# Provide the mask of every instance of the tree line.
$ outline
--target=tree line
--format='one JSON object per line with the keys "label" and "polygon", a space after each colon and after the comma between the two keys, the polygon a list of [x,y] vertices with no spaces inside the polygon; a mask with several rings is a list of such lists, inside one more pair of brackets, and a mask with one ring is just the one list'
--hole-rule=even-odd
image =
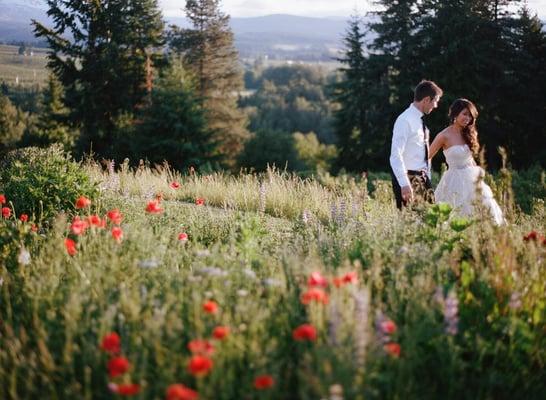
{"label": "tree line", "polygon": [[[447,107],[456,97],[467,97],[477,104],[481,113],[477,125],[490,167],[498,166],[497,146],[504,146],[514,167],[523,168],[545,161],[546,113],[546,39],[542,22],[520,0],[434,0],[376,1],[377,10],[365,21],[358,15],[350,19],[344,39],[345,51],[339,59],[342,67],[334,73],[306,66],[284,66],[266,69],[257,64],[244,75],[229,26],[229,16],[220,11],[220,0],[186,0],[185,10],[192,27],[188,29],[163,24],[157,0],[110,0],[90,2],[48,0],[51,27],[34,21],[36,35],[49,44],[48,66],[52,74],[39,105],[27,100],[26,109],[38,110],[34,121],[0,94],[0,124],[2,128],[0,152],[17,146],[38,145],[60,142],[79,155],[91,152],[97,157],[167,162],[179,169],[193,165],[228,168],[246,167],[261,170],[270,162],[294,170],[324,169],[335,171],[387,170],[392,126],[397,115],[411,102],[413,87],[423,78],[435,80],[445,91],[439,110],[432,114],[427,122],[433,132],[439,132],[447,123]],[[238,96],[245,85],[255,91],[247,97]]]}
{"label": "tree line", "polygon": [[377,7],[366,24],[358,14],[351,19],[344,40],[346,51],[341,59],[343,79],[336,87],[335,97],[341,108],[335,115],[335,126],[340,154],[337,167],[352,170],[385,168],[388,164],[393,121],[412,101],[412,90],[421,79],[435,80],[445,91],[439,109],[430,115],[427,122],[433,132],[439,132],[448,124],[447,111],[450,104],[455,98],[464,97],[476,103],[480,111],[478,122],[479,137],[486,150],[486,160],[491,167],[499,166],[498,146],[502,146],[507,150],[510,161],[515,168],[524,168],[536,163],[546,164],[546,67],[546,36],[543,23],[528,8],[526,2],[517,0],[379,0],[374,2]]}

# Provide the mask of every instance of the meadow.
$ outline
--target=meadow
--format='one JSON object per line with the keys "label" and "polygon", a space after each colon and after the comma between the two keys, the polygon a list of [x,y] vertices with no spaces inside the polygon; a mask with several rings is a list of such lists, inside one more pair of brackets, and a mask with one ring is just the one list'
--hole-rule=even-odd
{"label": "meadow", "polygon": [[[0,221],[0,398],[105,399],[129,396],[138,399],[542,399],[546,389],[546,302],[545,298],[546,210],[543,199],[534,199],[529,213],[523,213],[510,195],[509,172],[491,181],[509,218],[507,226],[493,226],[484,213],[472,220],[456,217],[446,205],[419,206],[401,213],[394,208],[388,181],[349,177],[306,178],[273,169],[264,174],[202,174],[198,169],[180,173],[163,166],[135,168],[68,161],[88,178],[95,190],[87,193],[56,192],[53,174],[43,186],[26,184],[23,173],[0,181],[3,217]],[[41,198],[43,211],[49,201],[66,202],[49,218],[20,211],[16,199],[25,190]]]}
{"label": "meadow", "polygon": [[46,56],[47,49],[41,48],[32,48],[33,55],[22,55],[18,54],[18,47],[10,45],[0,45],[0,82],[5,82],[6,84],[27,87],[36,85],[41,86],[47,81],[48,75],[48,71],[46,67],[47,60]]}

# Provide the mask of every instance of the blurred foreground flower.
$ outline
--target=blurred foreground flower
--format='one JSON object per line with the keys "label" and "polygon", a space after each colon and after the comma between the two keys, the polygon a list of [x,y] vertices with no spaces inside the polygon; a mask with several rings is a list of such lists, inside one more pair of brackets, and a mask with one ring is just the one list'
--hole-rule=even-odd
{"label": "blurred foreground flower", "polygon": [[213,363],[211,359],[207,357],[199,355],[194,355],[190,360],[188,364],[188,371],[193,375],[199,377],[207,375],[213,367]]}
{"label": "blurred foreground flower", "polygon": [[4,194],[0,194],[0,204],[2,204],[6,203],[6,198]]}
{"label": "blurred foreground flower", "polygon": [[29,217],[28,216],[27,214],[22,214],[19,216],[19,220],[23,222],[27,222]]}
{"label": "blurred foreground flower", "polygon": [[110,354],[116,354],[120,353],[121,349],[121,340],[119,335],[115,332],[111,332],[104,336],[102,340],[100,348],[104,351]]}
{"label": "blurred foreground flower", "polygon": [[218,308],[218,307],[217,303],[211,300],[209,300],[203,304],[203,309],[206,313],[213,314],[217,312]]}
{"label": "blurred foreground flower", "polygon": [[170,187],[175,190],[180,188],[181,186],[179,182],[176,181],[172,181],[174,182],[171,182]]}
{"label": "blurred foreground flower", "polygon": [[255,378],[254,382],[254,386],[257,390],[261,390],[268,389],[272,387],[273,387],[275,382],[273,377],[270,375],[260,375]]}
{"label": "blurred foreground flower", "polygon": [[107,367],[109,372],[109,376],[112,378],[125,374],[129,370],[131,365],[129,361],[124,357],[114,357],[108,361]]}
{"label": "blurred foreground flower", "polygon": [[294,340],[301,341],[315,341],[317,337],[317,333],[315,328],[312,325],[308,324],[302,324],[294,330],[292,335],[294,339]]}
{"label": "blurred foreground flower", "polygon": [[138,394],[140,391],[140,385],[131,383],[127,384],[123,384],[109,383],[108,386],[110,390],[111,391],[122,396],[130,396]]}
{"label": "blurred foreground flower", "polygon": [[158,201],[154,200],[148,203],[146,207],[146,212],[150,213],[151,214],[156,214],[161,213],[164,211],[163,210],[160,206]]}
{"label": "blurred foreground flower", "polygon": [[29,252],[23,246],[20,250],[17,260],[19,264],[25,266],[31,263],[31,256]]}
{"label": "blurred foreground flower", "polygon": [[167,388],[166,395],[166,400],[198,400],[198,392],[195,391],[181,384],[172,384]]}
{"label": "blurred foreground flower", "polygon": [[123,216],[118,209],[113,209],[109,211],[108,210],[107,215],[108,219],[114,224],[116,225],[120,225],[122,221],[123,217]]}
{"label": "blurred foreground flower", "polygon": [[2,217],[7,219],[8,218],[11,216],[11,209],[8,207],[2,207]]}
{"label": "blurred foreground flower", "polygon": [[81,196],[76,200],[75,205],[75,206],[77,209],[81,209],[89,207],[91,204],[91,200],[85,197],[85,196]]}
{"label": "blurred foreground flower", "polygon": [[386,352],[393,357],[397,358],[400,357],[401,352],[401,348],[399,344],[397,343],[386,343],[383,348]]}
{"label": "blurred foreground flower", "polygon": [[318,303],[327,304],[329,300],[328,295],[323,289],[317,288],[311,288],[302,294],[300,299],[303,304],[307,305],[314,301]]}
{"label": "blurred foreground flower", "polygon": [[178,240],[181,242],[186,242],[188,241],[188,237],[187,233],[186,233],[183,232],[178,235]]}
{"label": "blurred foreground flower", "polygon": [[196,198],[195,203],[195,204],[199,206],[203,206],[205,203],[205,199],[203,198]]}
{"label": "blurred foreground flower", "polygon": [[218,326],[214,328],[212,335],[215,339],[222,340],[226,338],[229,335],[230,331],[229,327],[225,326]]}
{"label": "blurred foreground flower", "polygon": [[196,354],[208,355],[212,355],[214,352],[214,347],[212,343],[211,343],[207,340],[196,339],[189,342],[187,347],[190,352]]}
{"label": "blurred foreground flower", "polygon": [[123,230],[119,227],[113,227],[111,231],[112,237],[119,243],[122,241],[123,237]]}
{"label": "blurred foreground flower", "polygon": [[69,238],[65,238],[65,247],[67,251],[67,252],[70,256],[74,256],[77,253],[76,244],[73,240]]}
{"label": "blurred foreground flower", "polygon": [[81,220],[79,216],[75,216],[72,223],[70,229],[74,235],[79,235],[77,236],[84,234],[88,226],[87,222],[83,220]]}
{"label": "blurred foreground flower", "polygon": [[323,275],[319,272],[312,272],[308,280],[308,285],[312,287],[316,286],[320,287],[324,287],[324,288],[328,286],[328,282],[326,278],[322,276]]}

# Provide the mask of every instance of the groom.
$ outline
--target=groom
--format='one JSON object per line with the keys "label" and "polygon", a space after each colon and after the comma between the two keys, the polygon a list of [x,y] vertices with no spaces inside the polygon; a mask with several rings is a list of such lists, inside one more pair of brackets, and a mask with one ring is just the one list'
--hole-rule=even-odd
{"label": "groom", "polygon": [[391,149],[390,160],[393,189],[397,206],[400,210],[414,200],[434,203],[434,194],[430,179],[431,173],[428,153],[429,149],[429,131],[426,127],[423,119],[424,115],[428,115],[436,108],[443,93],[442,89],[432,81],[422,80],[415,89],[413,102],[397,119],[394,125]]}

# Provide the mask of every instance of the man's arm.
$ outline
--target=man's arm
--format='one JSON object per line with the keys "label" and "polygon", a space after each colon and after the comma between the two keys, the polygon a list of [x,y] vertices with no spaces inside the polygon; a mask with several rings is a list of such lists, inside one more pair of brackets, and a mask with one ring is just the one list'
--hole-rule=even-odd
{"label": "man's arm", "polygon": [[408,122],[400,118],[398,118],[394,124],[390,158],[390,164],[394,174],[401,188],[410,187],[410,183],[406,171],[406,167],[402,156],[405,148],[410,127]]}

